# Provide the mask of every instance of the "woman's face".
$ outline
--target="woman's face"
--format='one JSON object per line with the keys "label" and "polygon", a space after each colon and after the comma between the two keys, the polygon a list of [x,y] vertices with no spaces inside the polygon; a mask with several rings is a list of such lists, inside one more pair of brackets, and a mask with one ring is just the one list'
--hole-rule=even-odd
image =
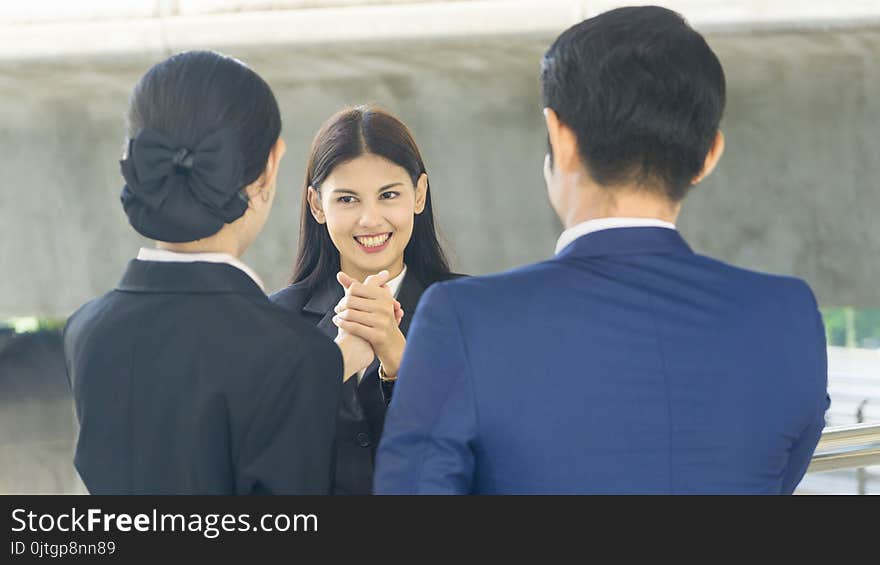
{"label": "woman's face", "polygon": [[419,214],[424,210],[427,191],[427,176],[423,173],[414,187],[407,170],[380,156],[368,153],[335,167],[319,188],[309,187],[309,202],[313,216],[320,223],[326,223],[330,237],[340,254],[340,263],[343,271],[360,280],[386,268],[393,278],[402,271],[404,251],[412,234],[415,213]]}

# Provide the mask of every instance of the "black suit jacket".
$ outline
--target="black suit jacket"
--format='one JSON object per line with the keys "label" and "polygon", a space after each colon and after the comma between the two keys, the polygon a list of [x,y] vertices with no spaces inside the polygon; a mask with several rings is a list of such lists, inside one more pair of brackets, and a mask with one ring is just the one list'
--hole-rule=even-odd
{"label": "black suit jacket", "polygon": [[247,274],[230,265],[207,263],[173,263],[133,260],[115,290],[83,306],[68,320],[64,335],[65,358],[80,427],[74,462],[89,492],[99,494],[247,494],[256,493],[329,494],[333,470],[335,422],[343,363],[338,348],[311,325],[294,319],[273,304]]}
{"label": "black suit jacket", "polygon": [[[372,493],[373,470],[375,454],[383,428],[387,406],[393,391],[393,383],[381,382],[378,375],[379,361],[375,361],[368,367],[359,385],[356,377],[348,379],[343,386],[336,429],[337,454],[334,487],[334,494],[368,494]],[[344,294],[343,288],[333,278],[311,291],[303,283],[296,283],[271,295],[269,299],[289,311],[297,318],[315,325],[328,337],[335,338],[338,328],[333,324],[334,308]],[[421,296],[429,285],[435,282],[456,278],[463,275],[451,274],[425,283],[408,270],[401,284],[396,298],[405,312],[400,324],[401,332],[406,335]]]}

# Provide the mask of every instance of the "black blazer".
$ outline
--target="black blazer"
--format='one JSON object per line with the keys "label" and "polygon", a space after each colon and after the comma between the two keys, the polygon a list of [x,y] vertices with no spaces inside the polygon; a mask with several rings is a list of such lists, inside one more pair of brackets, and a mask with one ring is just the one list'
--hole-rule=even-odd
{"label": "black blazer", "polygon": [[80,427],[74,462],[89,492],[96,494],[249,494],[254,493],[329,494],[333,470],[335,421],[341,385],[342,361],[338,348],[310,325],[294,319],[272,304],[247,274],[228,264],[133,261],[115,290],[81,307],[68,321],[64,334],[65,359]]}
{"label": "black blazer", "polygon": [[[372,490],[373,470],[375,453],[383,428],[387,406],[393,391],[393,383],[381,382],[378,375],[379,362],[377,358],[366,370],[359,385],[356,377],[351,378],[343,385],[336,430],[337,453],[334,494],[370,494]],[[296,283],[271,295],[270,300],[294,314],[298,318],[316,326],[328,337],[335,338],[338,328],[333,324],[334,308],[345,293],[334,277],[310,293],[304,283]],[[438,279],[424,282],[408,270],[398,291],[397,299],[404,311],[404,316],[400,324],[401,332],[406,335],[420,298],[429,285],[435,282],[457,278],[463,275],[450,273]]]}

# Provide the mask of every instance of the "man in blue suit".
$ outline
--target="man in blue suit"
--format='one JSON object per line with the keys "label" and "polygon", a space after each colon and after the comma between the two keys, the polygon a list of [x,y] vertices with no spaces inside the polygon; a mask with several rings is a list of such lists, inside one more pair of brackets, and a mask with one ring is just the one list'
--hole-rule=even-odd
{"label": "man in blue suit", "polygon": [[804,475],[823,427],[827,407],[825,333],[813,294],[802,280],[747,271],[694,253],[674,227],[684,195],[712,171],[724,150],[724,139],[719,128],[725,100],[725,79],[720,63],[703,38],[676,13],[657,7],[615,9],[571,27],[556,40],[543,58],[541,79],[549,146],[545,174],[550,200],[565,227],[553,259],[500,274],[435,284],[424,295],[415,316],[377,458],[375,493],[791,493]]}

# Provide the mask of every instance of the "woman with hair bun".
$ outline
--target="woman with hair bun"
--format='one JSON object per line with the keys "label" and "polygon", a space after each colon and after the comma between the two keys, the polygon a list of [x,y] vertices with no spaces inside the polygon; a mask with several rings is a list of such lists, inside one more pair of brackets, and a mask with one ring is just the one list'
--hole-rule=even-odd
{"label": "woman with hair bun", "polygon": [[86,487],[93,494],[319,494],[329,492],[332,480],[334,422],[343,375],[367,365],[374,356],[368,343],[350,334],[339,337],[339,348],[309,324],[294,320],[267,299],[258,276],[239,259],[261,230],[272,207],[279,164],[285,150],[278,107],[270,87],[242,62],[211,52],[197,51],[180,53],[152,67],[133,88],[128,115],[128,147],[120,168],[125,181],[120,200],[134,230],[156,241],[156,248],[143,248],[127,268],[115,290],[82,306],[67,322],[64,338],[65,357],[80,427],[74,463]]}
{"label": "woman with hair bun", "polygon": [[337,456],[334,494],[371,494],[374,459],[406,341],[405,336],[420,297],[430,284],[460,276],[451,272],[436,233],[426,168],[414,139],[406,125],[386,111],[369,105],[340,110],[323,124],[313,142],[303,186],[299,247],[292,284],[269,297],[301,320],[316,326],[327,336],[353,334],[370,342],[377,359],[364,371],[346,373],[337,423]]}

